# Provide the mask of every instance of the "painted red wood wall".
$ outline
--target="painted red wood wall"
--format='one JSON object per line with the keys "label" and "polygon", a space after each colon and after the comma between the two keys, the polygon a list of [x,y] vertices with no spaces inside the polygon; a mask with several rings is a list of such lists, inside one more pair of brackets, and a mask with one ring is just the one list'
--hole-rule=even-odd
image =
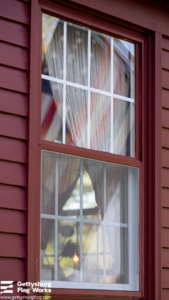
{"label": "painted red wood wall", "polygon": [[29,13],[27,1],[7,0],[0,0],[0,280],[25,281],[26,277],[26,204],[27,172],[27,160],[28,155],[27,151],[28,123],[28,80],[29,58],[28,54],[29,42]]}

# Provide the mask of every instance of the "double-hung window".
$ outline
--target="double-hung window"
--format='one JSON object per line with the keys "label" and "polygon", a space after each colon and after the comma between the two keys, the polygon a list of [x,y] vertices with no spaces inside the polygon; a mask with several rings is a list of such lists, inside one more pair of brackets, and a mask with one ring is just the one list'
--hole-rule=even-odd
{"label": "double-hung window", "polygon": [[139,138],[136,134],[136,122],[135,75],[136,47],[133,41],[97,30],[50,15],[46,11],[42,15],[42,61],[41,124],[41,139],[43,145],[41,151],[41,196],[40,279],[42,283],[50,282],[53,288],[99,290],[112,290],[139,291],[140,269],[139,240],[139,181],[140,171],[135,156],[136,142]]}

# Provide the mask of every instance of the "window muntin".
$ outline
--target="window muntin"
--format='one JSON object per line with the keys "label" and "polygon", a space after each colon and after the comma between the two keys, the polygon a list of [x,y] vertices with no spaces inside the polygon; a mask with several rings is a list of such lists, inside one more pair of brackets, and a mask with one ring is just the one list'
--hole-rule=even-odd
{"label": "window muntin", "polygon": [[42,96],[41,119],[41,139],[95,150],[99,150],[122,155],[135,157],[135,59],[135,48],[134,44],[70,23],[61,20],[43,13],[42,52]]}
{"label": "window muntin", "polygon": [[[139,220],[138,215],[139,177],[139,168],[98,161],[42,150],[42,166],[41,193],[42,197],[41,220],[41,267],[40,276],[42,282],[50,281],[53,287],[61,287],[65,288],[65,281],[67,288],[77,288],[116,290],[128,290],[139,291],[139,258],[138,251]],[[76,254],[79,260],[76,265],[73,260]]]}

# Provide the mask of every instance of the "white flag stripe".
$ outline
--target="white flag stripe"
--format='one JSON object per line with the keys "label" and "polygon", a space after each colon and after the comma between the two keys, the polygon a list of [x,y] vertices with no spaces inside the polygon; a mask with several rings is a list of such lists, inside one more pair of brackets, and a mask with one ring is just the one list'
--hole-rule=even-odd
{"label": "white flag stripe", "polygon": [[11,290],[7,290],[3,291],[3,293],[13,293],[13,291]]}
{"label": "white flag stripe", "polygon": [[15,281],[0,281],[1,284],[11,284]]}
{"label": "white flag stripe", "polygon": [[13,288],[13,285],[10,285],[6,286],[1,286],[0,288],[2,289]]}

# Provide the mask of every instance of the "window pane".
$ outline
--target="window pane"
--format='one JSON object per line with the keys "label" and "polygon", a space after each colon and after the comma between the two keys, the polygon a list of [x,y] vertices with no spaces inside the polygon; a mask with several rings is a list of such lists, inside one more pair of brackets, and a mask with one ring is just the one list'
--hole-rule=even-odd
{"label": "window pane", "polygon": [[91,87],[109,92],[110,92],[110,88],[111,68],[111,39],[110,37],[106,35],[98,34],[97,33],[92,31],[91,34]]}
{"label": "window pane", "polygon": [[63,96],[63,88],[62,84],[56,83],[48,80],[42,79],[42,84],[41,105],[41,138],[44,140],[49,140],[55,142],[62,142],[62,118]]}
{"label": "window pane", "polygon": [[86,148],[87,146],[87,132],[88,128],[87,119],[87,100],[88,96],[87,91],[78,88],[67,86],[66,93],[66,144],[82,147]]}
{"label": "window pane", "polygon": [[134,81],[135,75],[135,61],[134,44],[127,42],[126,41],[114,38],[114,94],[118,94],[122,96],[125,96],[131,98],[135,98],[134,94],[135,85]]}
{"label": "window pane", "polygon": [[48,15],[43,13],[42,16],[42,74],[51,76],[52,77],[63,78],[63,43],[64,39],[63,32],[63,22],[57,18]]}
{"label": "window pane", "polygon": [[135,107],[133,103],[118,99],[114,99],[114,121],[113,119],[114,126],[113,124],[114,129],[113,136],[114,134],[114,139],[113,143],[114,153],[117,154],[128,156],[135,157],[135,113],[134,111]]}
{"label": "window pane", "polygon": [[87,30],[83,30],[82,27],[74,27],[72,23],[71,25],[67,25],[67,37],[66,58],[66,69],[67,67],[66,77],[67,81],[68,81],[84,85],[87,85],[88,79],[88,32]]}
{"label": "window pane", "polygon": [[[110,163],[101,162],[83,158],[76,158],[72,156],[42,150],[42,201],[41,244],[42,254],[41,267],[42,277],[46,279],[50,277],[52,281],[63,281],[80,282],[82,287],[85,282],[91,284],[101,284],[100,289],[115,289],[138,290],[139,274],[139,258],[138,254],[139,244],[139,224],[138,213],[139,175],[138,168]],[[50,258],[47,267],[47,258],[44,258],[45,252]],[[53,259],[57,256],[57,262]]]}
{"label": "window pane", "polygon": [[[121,155],[135,157],[135,45],[132,43],[97,32],[91,30],[81,26],[66,22],[50,16],[43,14],[43,29],[42,38],[43,42],[42,53],[42,102],[41,117],[42,121],[41,138],[49,141],[58,142],[74,146],[109,152]],[[48,97],[48,101],[43,99]]]}

